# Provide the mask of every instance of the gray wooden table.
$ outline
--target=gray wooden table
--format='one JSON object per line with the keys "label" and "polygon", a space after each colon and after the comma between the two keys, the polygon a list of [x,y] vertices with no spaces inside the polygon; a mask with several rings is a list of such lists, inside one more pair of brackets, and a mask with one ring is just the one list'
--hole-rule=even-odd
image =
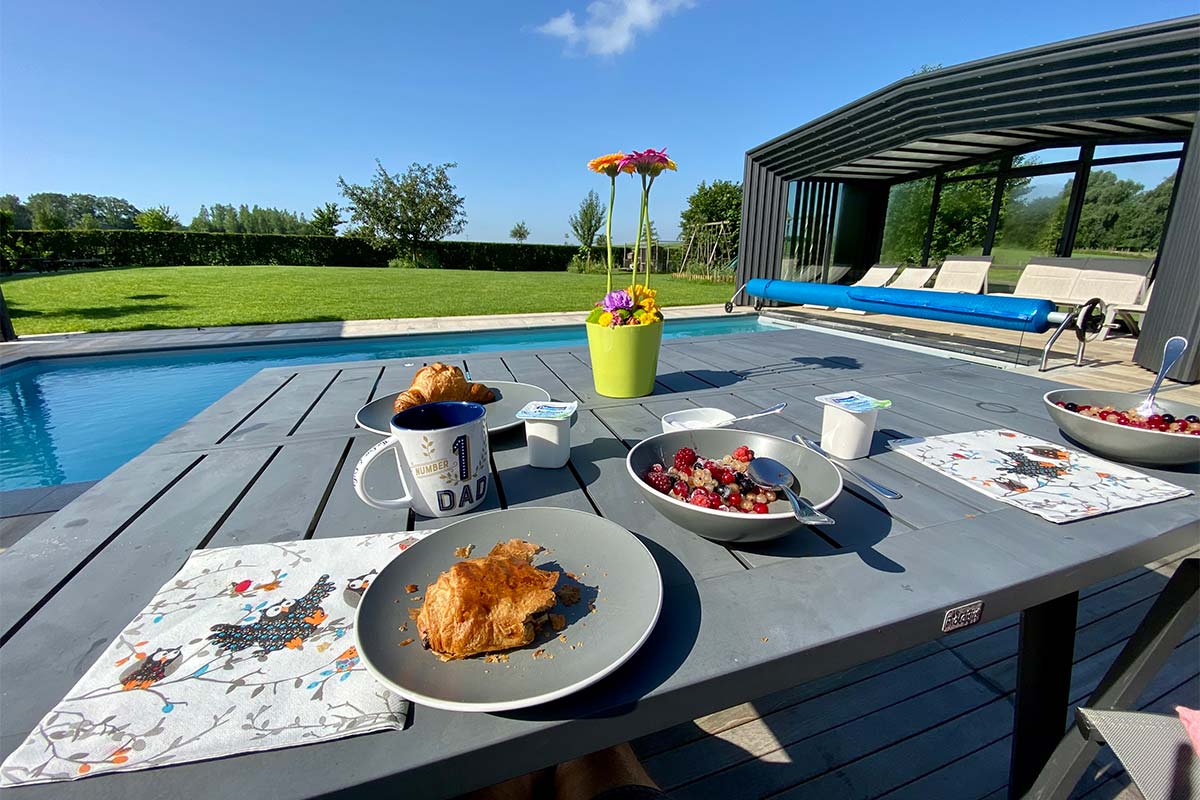
{"label": "gray wooden table", "polygon": [[[523,712],[472,716],[415,707],[407,730],[196,764],[13,790],[12,797],[242,796],[301,797],[379,789],[423,797],[449,796],[645,734],[939,637],[946,609],[982,599],[984,621],[1029,608],[1024,653],[1042,656],[1037,677],[1026,668],[1021,692],[1057,710],[1056,688],[1071,666],[1049,643],[1072,635],[1076,590],[1179,550],[1199,538],[1200,502],[1194,497],[1059,526],[999,503],[886,450],[886,438],[1006,426],[1057,442],[1063,438],[1041,409],[1041,394],[1056,384],[995,369],[810,331],[797,330],[669,341],[663,347],[656,393],[640,400],[614,401],[593,394],[586,350],[525,351],[440,357],[468,368],[476,380],[512,379],[543,385],[556,399],[581,401],[569,466],[551,471],[529,468],[520,429],[493,439],[495,488],[479,510],[549,504],[602,514],[641,536],[658,561],[666,588],[662,619],[641,652],[612,676],[573,697]],[[0,753],[7,756],[195,548],[425,528],[431,520],[368,508],[353,493],[349,475],[358,457],[380,437],[354,428],[353,413],[369,399],[404,389],[427,358],[264,370],[67,506],[0,558],[3,581],[0,650]],[[750,424],[765,433],[819,435],[821,410],[812,397],[848,387],[890,399],[871,457],[854,468],[903,492],[903,499],[883,502],[851,479],[829,511],[838,524],[753,548],[727,549],[670,524],[639,499],[622,463],[631,444],[658,431],[662,413],[703,404],[741,413],[786,399],[786,412]],[[1147,471],[1179,485],[1200,490],[1196,471]],[[1041,723],[1036,714],[1018,710],[1017,749]],[[1049,754],[1036,740],[1015,755],[1037,765]],[[1052,745],[1062,733],[1061,712],[1054,711]]]}

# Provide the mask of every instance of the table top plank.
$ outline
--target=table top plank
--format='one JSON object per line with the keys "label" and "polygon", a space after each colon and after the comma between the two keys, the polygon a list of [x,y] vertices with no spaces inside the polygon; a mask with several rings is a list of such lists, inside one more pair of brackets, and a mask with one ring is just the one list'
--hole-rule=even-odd
{"label": "table top plank", "polygon": [[[307,538],[323,499],[338,471],[349,442],[343,438],[328,438],[280,446],[245,495],[216,531],[206,546],[219,547],[268,542],[283,542]],[[264,525],[262,511],[266,507],[274,510],[270,525]]]}
{"label": "table top plank", "polygon": [[172,577],[235,502],[274,449],[272,448],[227,450],[206,456],[119,534],[120,546],[105,547],[43,605],[31,621],[17,630],[0,650],[0,704],[5,708],[0,733],[0,748],[6,756],[64,695],[114,637],[133,619],[162,584]]}
{"label": "table top plank", "polygon": [[[357,495],[353,487],[351,477],[357,463],[369,448],[383,439],[378,434],[361,431],[350,440],[350,447],[313,533],[313,538],[341,537],[411,530],[409,512],[377,509],[366,505]],[[385,459],[366,474],[366,486],[373,495],[380,497],[398,497],[401,493],[395,459]]]}
{"label": "table top plank", "polygon": [[532,352],[506,352],[502,357],[503,363],[513,376],[514,380],[538,386],[550,393],[552,399],[561,402],[570,402],[578,400],[579,396],[560,380],[558,376]]}
{"label": "table top plank", "polygon": [[204,448],[220,441],[234,430],[246,417],[284,388],[297,374],[295,370],[279,368],[261,371],[235,388],[180,427],[168,434],[147,452],[174,452]]}
{"label": "table top plank", "polygon": [[94,487],[102,490],[86,492],[25,536],[4,553],[3,589],[0,593],[0,641],[6,641],[17,626],[92,556],[102,551],[113,536],[118,534],[144,511],[152,499],[198,462],[202,456],[194,453],[181,454],[145,455],[124,464]]}
{"label": "table top plank", "polygon": [[[353,413],[367,402],[382,374],[382,367],[378,366],[344,368],[340,370],[332,383],[295,427],[289,435],[300,436],[341,431],[353,425]],[[347,409],[352,409],[351,416],[347,418]]]}
{"label": "table top plank", "polygon": [[262,443],[280,440],[288,436],[303,417],[313,406],[332,383],[341,370],[323,368],[298,371],[294,377],[217,442],[233,444]]}

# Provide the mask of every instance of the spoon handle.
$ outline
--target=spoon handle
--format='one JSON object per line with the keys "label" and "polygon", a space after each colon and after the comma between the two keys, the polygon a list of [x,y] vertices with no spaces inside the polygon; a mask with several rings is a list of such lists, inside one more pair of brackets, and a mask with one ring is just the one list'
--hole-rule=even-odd
{"label": "spoon handle", "polygon": [[783,486],[782,489],[787,496],[792,506],[794,514],[797,520],[809,525],[832,525],[836,521],[816,509],[789,487]]}
{"label": "spoon handle", "polygon": [[863,483],[878,494],[886,499],[901,499],[903,494],[855,471],[836,460],[812,441],[797,434],[793,437],[795,441],[805,445],[819,454],[827,458],[836,466],[847,474]]}
{"label": "spoon handle", "polygon": [[740,422],[758,418],[772,414],[779,413],[787,407],[787,402],[782,402],[756,413],[733,418],[722,423],[719,427],[726,427],[736,422]]}

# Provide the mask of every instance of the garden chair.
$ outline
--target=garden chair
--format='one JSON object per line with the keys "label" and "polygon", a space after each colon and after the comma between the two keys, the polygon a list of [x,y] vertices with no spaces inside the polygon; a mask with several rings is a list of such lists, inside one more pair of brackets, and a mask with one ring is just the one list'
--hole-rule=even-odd
{"label": "garden chair", "polygon": [[1114,710],[1079,708],[1079,722],[1089,740],[1108,744],[1145,800],[1168,800],[1194,796],[1191,792],[1200,791],[1200,757],[1196,756],[1186,731],[1178,716]]}

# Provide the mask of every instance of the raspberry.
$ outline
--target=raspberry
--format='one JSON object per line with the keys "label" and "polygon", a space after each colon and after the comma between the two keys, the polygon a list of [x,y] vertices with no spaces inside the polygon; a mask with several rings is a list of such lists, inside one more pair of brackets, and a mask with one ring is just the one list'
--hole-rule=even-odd
{"label": "raspberry", "polygon": [[765,514],[769,512],[768,506],[764,503],[760,502],[756,502],[753,506],[753,513],[760,514]]}
{"label": "raspberry", "polygon": [[711,495],[708,500],[708,507],[712,509],[720,509],[723,505],[720,497],[715,495]]}
{"label": "raspberry", "polygon": [[693,491],[688,500],[689,503],[697,506],[708,507],[708,494],[704,489],[698,488]]}
{"label": "raspberry", "polygon": [[673,487],[674,480],[664,472],[651,470],[646,474],[645,478],[646,482],[658,491],[665,494],[670,492]]}
{"label": "raspberry", "polygon": [[753,460],[755,456],[752,450],[747,445],[742,445],[734,451],[733,456],[736,460],[746,462]]}
{"label": "raspberry", "polygon": [[696,460],[696,456],[695,451],[690,448],[685,447],[678,450],[674,457],[674,466],[680,470],[691,470]]}

